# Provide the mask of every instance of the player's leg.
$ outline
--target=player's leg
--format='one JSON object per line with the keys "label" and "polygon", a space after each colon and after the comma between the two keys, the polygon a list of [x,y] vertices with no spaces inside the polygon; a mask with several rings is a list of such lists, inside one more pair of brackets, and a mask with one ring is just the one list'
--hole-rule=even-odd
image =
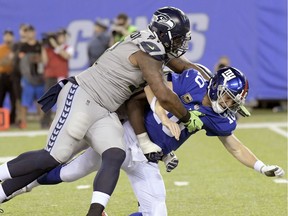
{"label": "player's leg", "polygon": [[157,164],[150,162],[142,163],[136,162],[133,169],[128,169],[126,172],[128,176],[134,192],[140,205],[139,209],[143,216],[154,216],[163,215],[163,216],[167,215],[166,203],[165,202],[166,195],[165,186]]}
{"label": "player's leg", "polygon": [[102,157],[102,163],[100,168],[94,180],[93,187],[93,193],[90,208],[88,212],[87,216],[101,215],[109,200],[113,192],[119,177],[120,168],[125,158],[124,142],[123,137],[123,128],[119,120],[117,115],[114,113],[110,113],[108,116],[96,122],[89,130],[86,136],[88,143],[90,143],[94,150],[99,153]]}
{"label": "player's leg", "polygon": [[14,192],[22,188],[29,183],[51,169],[60,163],[54,159],[47,151],[43,150],[33,151],[24,153],[17,157],[17,158],[10,161],[0,166],[1,179],[6,181],[0,185],[0,204],[4,200],[10,195]]}
{"label": "player's leg", "polygon": [[[75,135],[77,131],[70,125],[75,122],[74,116],[78,116],[77,111],[79,104],[73,103],[73,99],[76,94],[77,98],[83,99],[83,95],[79,94],[76,90],[78,86],[70,83],[63,87],[63,88],[59,95],[57,102],[57,108],[56,116],[51,126],[48,137],[47,145],[45,150],[34,151],[25,153],[12,160],[5,164],[0,166],[0,180],[4,180],[18,177],[26,175],[27,179],[21,182],[12,180],[0,186],[0,195],[4,195],[8,196],[12,193],[20,189],[54,167],[70,159],[80,148],[77,137]],[[81,122],[79,122],[81,129],[85,128]],[[75,133],[70,133],[74,129]],[[71,111],[76,108],[76,111]],[[29,174],[34,173],[33,176]],[[89,124],[86,128],[90,126]],[[1,193],[2,189],[3,193]]]}
{"label": "player's leg", "polygon": [[[76,157],[66,164],[61,164],[38,178],[26,186],[15,192],[6,199],[9,200],[19,195],[24,193],[29,192],[34,188],[41,185],[52,185],[57,184],[63,182],[70,182],[75,181],[93,172],[94,171],[98,170],[101,164],[101,156],[97,153],[91,148],[89,148],[83,152],[83,153]],[[83,139],[81,142],[85,142]]]}
{"label": "player's leg", "polygon": [[123,164],[122,168],[127,174],[131,184],[134,192],[140,205],[139,210],[141,211],[132,215],[139,216],[141,215],[146,216],[156,216],[160,215],[163,216],[167,215],[167,211],[165,202],[166,194],[165,186],[161,175],[159,169],[158,164],[149,162],[148,163],[137,143],[137,138],[130,124],[128,122],[124,124],[125,134],[125,139],[127,146],[126,154],[127,153],[125,162]]}
{"label": "player's leg", "polygon": [[[99,170],[99,169],[101,165],[101,156],[97,153],[90,147],[81,154],[69,162],[70,163],[60,165],[37,179],[37,181],[40,185],[44,185],[57,184],[61,182],[72,182],[77,180],[95,171]],[[29,188],[29,184],[27,189],[31,189],[33,188]]]}

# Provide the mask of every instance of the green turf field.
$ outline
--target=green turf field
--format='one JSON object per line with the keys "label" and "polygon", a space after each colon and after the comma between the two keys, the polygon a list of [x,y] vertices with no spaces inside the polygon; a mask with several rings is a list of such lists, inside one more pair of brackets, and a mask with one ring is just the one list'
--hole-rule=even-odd
{"label": "green turf field", "polygon": [[[273,178],[269,178],[259,174],[252,170],[245,167],[233,158],[225,149],[217,138],[206,137],[204,132],[199,132],[188,140],[176,153],[180,161],[178,168],[170,173],[165,173],[164,165],[160,164],[167,191],[167,205],[169,215],[174,216],[180,215],[188,216],[287,216],[287,183],[275,183]],[[92,183],[94,174],[73,183],[64,183],[60,185],[37,187],[33,192],[25,194],[1,205],[5,212],[4,215],[19,216],[84,216],[88,209],[92,193]],[[235,132],[236,136],[264,162],[278,165],[287,170],[287,113],[273,113],[268,110],[252,111],[252,117],[239,119],[239,124],[261,122],[262,128],[252,128],[239,129]],[[107,213],[111,216],[126,216],[137,210],[137,204],[125,173],[122,172],[116,189],[107,207]],[[14,156],[26,151],[43,147],[46,140],[46,136],[24,137],[2,137],[0,131],[0,157]],[[266,127],[268,122],[286,122],[286,127],[276,127],[271,123],[272,130]],[[175,181],[188,182],[187,186],[176,186]],[[28,129],[36,129],[38,124],[32,122]],[[89,185],[89,189],[76,189],[80,185]],[[283,179],[287,181],[287,173]]]}

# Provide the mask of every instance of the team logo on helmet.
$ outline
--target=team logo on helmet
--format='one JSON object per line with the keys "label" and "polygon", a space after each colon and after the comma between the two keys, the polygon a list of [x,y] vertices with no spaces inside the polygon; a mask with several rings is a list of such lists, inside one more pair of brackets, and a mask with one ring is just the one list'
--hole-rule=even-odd
{"label": "team logo on helmet", "polygon": [[157,15],[153,15],[153,21],[157,22],[164,25],[168,27],[168,30],[173,29],[175,25],[175,23],[168,15],[164,14],[161,14]]}

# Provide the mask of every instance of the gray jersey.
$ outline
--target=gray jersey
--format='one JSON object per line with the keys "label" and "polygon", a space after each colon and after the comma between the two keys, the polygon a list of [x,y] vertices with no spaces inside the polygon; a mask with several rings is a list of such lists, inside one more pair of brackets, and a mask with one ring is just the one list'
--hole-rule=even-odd
{"label": "gray jersey", "polygon": [[144,31],[136,32],[131,35],[126,37],[125,40],[117,43],[107,50],[95,63],[95,64],[75,77],[79,85],[98,103],[102,106],[111,111],[116,111],[120,105],[124,103],[131,95],[140,90],[145,86],[145,82],[142,76],[142,73],[138,67],[133,66],[129,60],[129,57],[134,53],[141,50],[147,53],[156,59],[163,62],[167,60],[167,56],[164,47],[154,34],[148,30]]}

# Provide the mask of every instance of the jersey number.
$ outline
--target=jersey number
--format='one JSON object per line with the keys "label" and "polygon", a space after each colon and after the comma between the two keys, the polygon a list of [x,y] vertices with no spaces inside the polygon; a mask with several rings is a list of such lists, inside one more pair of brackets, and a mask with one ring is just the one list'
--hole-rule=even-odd
{"label": "jersey number", "polygon": [[[154,119],[156,120],[157,124],[162,124],[162,130],[167,136],[172,137],[173,137],[173,136],[170,130],[165,126],[164,126],[159,118],[156,113],[153,113]],[[173,115],[169,118],[172,121],[177,122],[178,120],[178,118]],[[185,126],[183,124],[179,124],[180,129],[181,131],[185,129]]]}
{"label": "jersey number", "polygon": [[199,74],[195,77],[195,81],[201,89],[202,88],[203,88],[205,84],[205,81],[203,77]]}

